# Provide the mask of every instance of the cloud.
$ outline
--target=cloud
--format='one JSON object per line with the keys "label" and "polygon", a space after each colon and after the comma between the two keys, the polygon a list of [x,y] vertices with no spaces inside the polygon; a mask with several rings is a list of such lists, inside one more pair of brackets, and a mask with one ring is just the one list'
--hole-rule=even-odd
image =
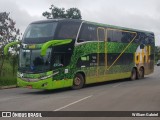
{"label": "cloud", "polygon": [[20,9],[20,7],[12,0],[1,0],[0,3],[0,12],[8,12],[10,13],[10,17],[16,22],[16,27],[19,28],[21,33],[24,33],[24,31],[30,22],[31,23],[33,21],[37,20],[44,19],[43,17],[39,16],[32,16],[25,10]]}

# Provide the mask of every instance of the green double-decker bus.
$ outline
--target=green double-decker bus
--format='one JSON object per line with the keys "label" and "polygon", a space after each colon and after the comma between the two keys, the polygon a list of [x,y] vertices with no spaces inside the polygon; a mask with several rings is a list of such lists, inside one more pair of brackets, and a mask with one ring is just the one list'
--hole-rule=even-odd
{"label": "green double-decker bus", "polygon": [[80,20],[60,19],[49,20],[37,21],[30,24],[24,33],[23,38],[21,42],[13,42],[8,44],[4,49],[4,53],[7,54],[8,48],[13,45],[20,44],[19,59],[19,65],[17,75],[17,85],[21,87],[26,87],[36,89],[54,89],[67,87],[71,87],[74,89],[78,89],[82,88],[85,84],[89,84],[94,83],[120,79],[129,78],[133,80],[138,79],[144,78],[144,75],[148,75],[154,71],[154,49],[155,45],[154,38],[154,33],[150,32],[133,29],[126,28],[97,23]]}

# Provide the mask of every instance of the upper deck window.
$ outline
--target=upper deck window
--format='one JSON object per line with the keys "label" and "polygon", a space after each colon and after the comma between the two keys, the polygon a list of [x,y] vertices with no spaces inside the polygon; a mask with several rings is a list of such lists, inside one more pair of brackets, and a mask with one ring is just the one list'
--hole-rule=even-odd
{"label": "upper deck window", "polygon": [[54,22],[52,23],[42,23],[34,24],[30,24],[25,33],[24,38],[39,38],[52,37],[54,35],[57,24],[58,23]]}
{"label": "upper deck window", "polygon": [[43,22],[39,23],[33,23],[28,26],[23,37],[23,40],[22,38],[23,43],[28,44],[41,44],[53,39],[54,37],[58,22]]}
{"label": "upper deck window", "polygon": [[94,41],[97,41],[97,26],[90,24],[86,24],[85,22],[82,26],[82,27],[79,37],[78,42]]}
{"label": "upper deck window", "polygon": [[64,22],[60,23],[60,25],[58,29],[57,36],[56,35],[57,39],[76,39],[77,34],[80,26],[80,22]]}

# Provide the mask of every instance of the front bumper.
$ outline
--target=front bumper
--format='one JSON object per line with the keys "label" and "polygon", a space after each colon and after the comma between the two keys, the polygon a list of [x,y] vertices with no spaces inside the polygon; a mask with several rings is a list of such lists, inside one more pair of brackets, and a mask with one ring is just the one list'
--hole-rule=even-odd
{"label": "front bumper", "polygon": [[20,87],[27,87],[35,89],[53,89],[53,86],[52,83],[53,85],[52,78],[49,78],[47,79],[34,82],[29,82],[28,80],[28,82],[21,79],[22,78],[17,78],[17,85]]}

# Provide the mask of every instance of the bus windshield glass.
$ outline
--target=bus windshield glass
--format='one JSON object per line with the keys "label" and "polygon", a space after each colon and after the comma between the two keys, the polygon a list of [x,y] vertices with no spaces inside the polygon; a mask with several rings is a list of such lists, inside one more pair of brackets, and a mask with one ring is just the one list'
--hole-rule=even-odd
{"label": "bus windshield glass", "polygon": [[51,23],[45,23],[31,24],[29,25],[25,33],[24,38],[40,38],[53,37],[54,35],[57,24],[57,22],[53,22]]}
{"label": "bus windshield glass", "polygon": [[40,49],[38,50],[29,50],[21,49],[20,52],[20,59],[19,66],[19,70],[23,72],[23,71],[28,72],[41,72],[48,71],[50,68],[50,61],[51,53],[51,49],[48,49],[47,52],[46,56],[43,57],[41,56],[40,55],[41,50]]}

